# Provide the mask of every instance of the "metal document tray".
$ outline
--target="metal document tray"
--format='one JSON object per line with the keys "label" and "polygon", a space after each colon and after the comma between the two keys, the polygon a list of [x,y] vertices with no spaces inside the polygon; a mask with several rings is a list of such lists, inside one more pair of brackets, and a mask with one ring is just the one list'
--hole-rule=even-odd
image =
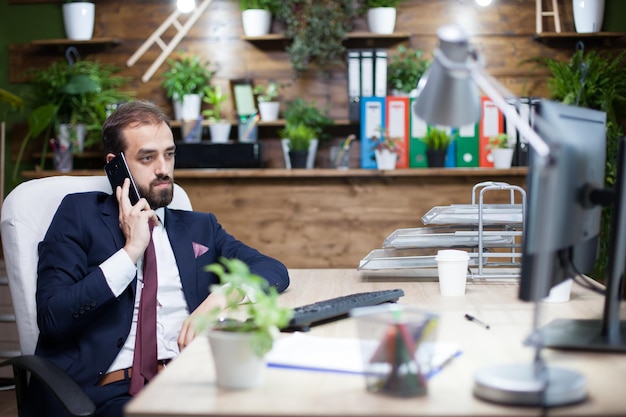
{"label": "metal document tray", "polygon": [[[479,231],[474,227],[468,227],[436,226],[438,227],[412,228],[397,229],[387,237],[383,243],[383,248],[421,248],[444,247],[477,247],[479,244]],[[507,227],[499,226],[492,230],[483,230],[482,237],[482,243],[483,247],[512,247],[515,243],[515,236],[521,236],[521,232]]]}
{"label": "metal document tray", "polygon": [[[422,218],[423,224],[470,224],[475,225],[479,223],[479,205],[475,204],[459,204],[447,206],[437,206],[428,211]],[[493,224],[519,224],[523,223],[523,204],[482,204],[482,220],[484,225]]]}

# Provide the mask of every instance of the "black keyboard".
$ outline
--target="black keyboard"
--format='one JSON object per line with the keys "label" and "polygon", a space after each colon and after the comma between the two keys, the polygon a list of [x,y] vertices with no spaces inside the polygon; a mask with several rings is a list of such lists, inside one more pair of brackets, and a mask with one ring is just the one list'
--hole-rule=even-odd
{"label": "black keyboard", "polygon": [[313,326],[344,318],[348,316],[351,309],[359,307],[371,306],[387,302],[396,302],[405,292],[401,289],[393,289],[351,294],[349,295],[325,300],[311,304],[298,307],[294,309],[294,315],[289,324],[283,331],[307,331]]}

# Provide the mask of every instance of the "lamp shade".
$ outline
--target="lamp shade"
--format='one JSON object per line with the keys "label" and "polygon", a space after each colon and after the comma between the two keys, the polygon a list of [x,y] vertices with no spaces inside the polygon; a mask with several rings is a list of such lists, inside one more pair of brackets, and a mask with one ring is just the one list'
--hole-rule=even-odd
{"label": "lamp shade", "polygon": [[443,26],[438,31],[438,36],[440,43],[433,62],[418,84],[418,94],[413,109],[414,113],[420,118],[428,123],[448,126],[457,127],[477,122],[480,117],[480,99],[478,88],[471,77],[469,70],[469,60],[472,59],[468,41],[469,37],[461,28],[455,25]]}

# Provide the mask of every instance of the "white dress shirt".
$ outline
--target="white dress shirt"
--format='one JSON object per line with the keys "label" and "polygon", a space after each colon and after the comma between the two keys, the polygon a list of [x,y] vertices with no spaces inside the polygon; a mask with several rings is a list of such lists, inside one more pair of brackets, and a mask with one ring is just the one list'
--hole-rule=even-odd
{"label": "white dress shirt", "polygon": [[[170,359],[176,357],[179,353],[177,341],[180,330],[184,320],[190,315],[184,297],[179,272],[170,242],[164,224],[164,208],[160,208],[156,210],[159,220],[159,224],[153,228],[152,237],[155,248],[157,263],[158,286],[157,293],[157,333],[158,359]],[[137,288],[132,322],[130,332],[121,350],[107,372],[128,368],[132,366],[140,298],[143,284],[143,258],[138,261],[137,265],[133,264],[125,250],[121,249],[101,264],[100,267],[111,290],[116,297],[121,294],[137,275]]]}

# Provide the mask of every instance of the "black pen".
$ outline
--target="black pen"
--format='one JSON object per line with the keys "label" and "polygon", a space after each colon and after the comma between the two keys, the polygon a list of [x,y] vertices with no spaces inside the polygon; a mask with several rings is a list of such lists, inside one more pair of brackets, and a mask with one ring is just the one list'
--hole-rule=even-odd
{"label": "black pen", "polygon": [[485,328],[486,329],[490,329],[490,326],[482,321],[468,314],[465,314],[465,318],[469,321],[473,322]]}

